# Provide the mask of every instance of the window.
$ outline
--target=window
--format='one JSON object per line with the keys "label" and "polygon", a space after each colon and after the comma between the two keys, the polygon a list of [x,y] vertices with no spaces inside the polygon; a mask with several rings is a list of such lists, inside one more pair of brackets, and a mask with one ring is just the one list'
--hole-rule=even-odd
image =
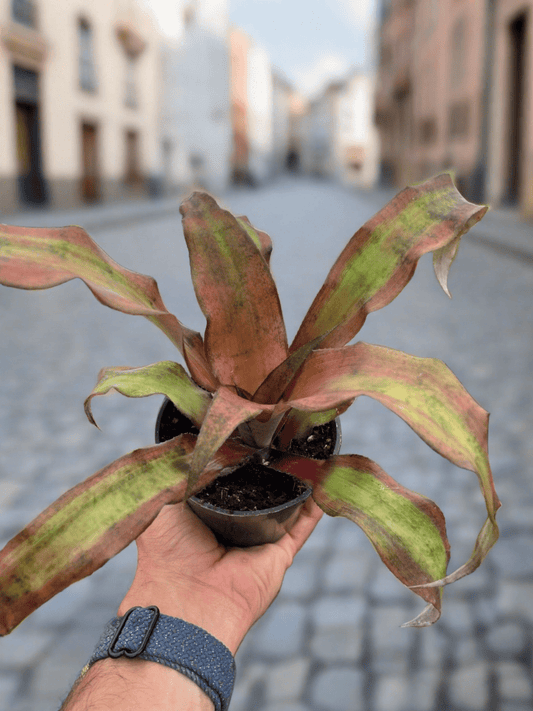
{"label": "window", "polygon": [[451,83],[453,87],[459,87],[461,84],[465,75],[465,71],[467,58],[467,48],[466,25],[464,18],[460,18],[455,24],[453,28],[451,39],[452,48],[450,68],[451,73],[450,77]]}
{"label": "window", "polygon": [[466,101],[460,101],[451,105],[449,112],[449,118],[448,129],[450,137],[455,138],[463,138],[468,135],[469,127],[469,103]]}
{"label": "window", "polygon": [[130,55],[126,55],[125,91],[124,102],[127,107],[133,108],[137,108],[138,104],[136,76],[136,57]]}
{"label": "window", "polygon": [[97,83],[93,51],[93,36],[92,29],[88,22],[84,19],[80,19],[78,25],[79,61],[79,79],[80,87],[86,91],[96,91],[97,87]]}
{"label": "window", "polygon": [[35,27],[36,23],[36,17],[35,6],[32,0],[12,0],[12,18],[17,22],[25,25],[29,27]]}
{"label": "window", "polygon": [[126,144],[125,146],[126,150],[125,173],[125,183],[132,185],[136,184],[142,181],[142,177],[140,169],[139,150],[139,136],[137,132],[133,130],[126,130],[125,137]]}
{"label": "window", "polygon": [[436,142],[437,136],[437,123],[435,118],[428,118],[421,121],[419,125],[419,140],[420,144],[424,145],[428,145]]}

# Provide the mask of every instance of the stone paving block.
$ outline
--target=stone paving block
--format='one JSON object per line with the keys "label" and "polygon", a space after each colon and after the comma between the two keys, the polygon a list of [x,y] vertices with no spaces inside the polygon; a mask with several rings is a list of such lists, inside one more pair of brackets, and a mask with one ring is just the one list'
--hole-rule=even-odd
{"label": "stone paving block", "polygon": [[409,657],[417,632],[418,634],[423,630],[400,628],[401,624],[414,616],[409,614],[403,607],[396,606],[392,607],[376,606],[372,611],[371,641],[375,668],[381,672],[406,672],[409,662]]}
{"label": "stone paving block", "polygon": [[311,660],[310,659],[299,658],[271,667],[268,671],[265,683],[266,700],[271,703],[285,701],[297,701],[304,693]]}
{"label": "stone paving block", "polygon": [[[309,707],[304,705],[300,703],[288,702],[283,702],[278,704],[270,705],[263,707],[262,711],[312,711]],[[249,711],[249,709],[246,710]]]}
{"label": "stone paving block", "polygon": [[302,550],[306,552],[317,551],[324,551],[328,546],[331,535],[336,523],[335,519],[326,515],[324,515],[317,525],[315,529],[304,545]]}
{"label": "stone paving block", "polygon": [[514,702],[502,702],[499,707],[499,711],[531,711],[531,704],[528,702],[524,703]]}
{"label": "stone paving block", "polygon": [[351,551],[345,551],[335,554],[327,564],[323,573],[326,590],[330,592],[357,591],[362,591],[366,585],[371,569],[371,563],[370,556],[366,552],[359,549]]}
{"label": "stone paving block", "polygon": [[33,613],[31,619],[33,624],[45,627],[52,627],[66,623],[71,619],[75,618],[78,612],[91,600],[91,596],[93,589],[93,583],[90,578],[84,578],[67,588],[44,604]]}
{"label": "stone paving block", "polygon": [[370,593],[376,600],[378,604],[398,602],[410,602],[414,600],[414,594],[410,591],[386,568],[380,563],[375,573],[375,577],[370,586]]}
{"label": "stone paving block", "polygon": [[0,711],[12,711],[14,699],[20,680],[18,675],[0,673]]}
{"label": "stone paving block", "polygon": [[416,672],[411,679],[408,692],[408,703],[406,707],[406,711],[431,711],[435,708],[436,698],[440,682],[441,672],[437,669],[427,669]]}
{"label": "stone paving block", "polygon": [[406,676],[388,675],[380,675],[376,682],[373,702],[377,711],[413,711],[408,691],[409,689],[409,683]]}
{"label": "stone paving block", "polygon": [[441,669],[447,650],[447,637],[438,624],[429,627],[420,629],[418,635],[419,655],[419,663],[425,669]]}
{"label": "stone paving block", "polygon": [[445,627],[450,632],[459,634],[462,636],[471,633],[473,626],[473,620],[470,605],[463,601],[455,599],[449,599],[443,605],[443,613],[441,618],[439,624]]}
{"label": "stone paving block", "polygon": [[22,483],[7,479],[0,479],[0,513],[4,514],[14,500],[22,489]]}
{"label": "stone paving block", "polygon": [[492,652],[500,656],[518,655],[524,651],[528,641],[526,629],[517,622],[510,621],[497,624],[490,628],[486,637],[486,641],[489,648]]}
{"label": "stone paving block", "polygon": [[320,672],[312,679],[310,693],[311,702],[320,708],[329,711],[355,711],[363,708],[364,675],[361,671],[350,668],[334,668]]}
{"label": "stone paving block", "polygon": [[254,663],[249,665],[243,672],[237,660],[237,668],[236,679],[230,705],[231,711],[249,711],[252,707],[252,696],[254,688],[258,684],[263,684],[266,678],[268,666],[261,663]]}
{"label": "stone paving block", "polygon": [[531,602],[533,599],[533,583],[529,582],[520,582],[508,581],[504,579],[500,583],[498,592],[496,598],[496,607],[499,613],[503,616],[514,616],[519,615],[529,622],[533,622],[533,609]]}
{"label": "stone paving block", "polygon": [[280,595],[284,598],[296,598],[300,600],[307,599],[315,593],[320,573],[318,562],[316,558],[310,557],[299,560],[297,557],[294,563],[288,570],[285,575]]}
{"label": "stone paving block", "polygon": [[322,630],[329,628],[336,628],[348,626],[353,627],[358,627],[361,623],[364,615],[368,613],[368,608],[363,597],[359,595],[343,596],[338,596],[328,595],[321,598],[310,606],[311,619],[315,629]]}
{"label": "stone paving block", "polygon": [[280,601],[272,606],[261,621],[253,630],[253,643],[252,648],[254,653],[279,658],[285,658],[294,656],[300,652],[303,642],[306,622],[308,618],[306,609],[302,606],[295,603]]}
{"label": "stone paving block", "polygon": [[491,552],[490,559],[497,567],[500,576],[510,579],[520,580],[529,577],[533,574],[533,545],[530,535],[523,534],[519,534],[501,539]]}
{"label": "stone paving block", "polygon": [[498,662],[496,666],[499,690],[501,698],[506,701],[513,701],[526,702],[531,700],[532,692],[531,681],[525,667],[517,663],[507,662]]}
{"label": "stone paving block", "polygon": [[363,633],[361,627],[343,625],[338,627],[319,630],[313,633],[310,644],[311,653],[315,659],[331,664],[335,662],[356,663],[361,659],[363,642]]}
{"label": "stone paving block", "polygon": [[20,628],[2,639],[0,643],[0,668],[7,670],[19,670],[32,665],[52,643],[56,635],[52,632],[48,632],[28,629],[26,625],[24,629]]}
{"label": "stone paving block", "polygon": [[456,635],[452,640],[451,644],[453,659],[457,665],[465,665],[472,664],[479,660],[483,656],[480,652],[476,639],[470,636],[466,636]]}
{"label": "stone paving block", "polygon": [[[334,547],[336,551],[348,551],[361,550],[376,555],[364,534],[355,524],[346,520],[337,521],[338,527],[335,532]],[[375,558],[376,564],[379,559]]]}
{"label": "stone paving block", "polygon": [[449,693],[451,701],[457,706],[468,711],[486,711],[489,696],[488,691],[488,665],[482,661],[478,663],[464,667],[454,672],[451,676],[449,684]]}

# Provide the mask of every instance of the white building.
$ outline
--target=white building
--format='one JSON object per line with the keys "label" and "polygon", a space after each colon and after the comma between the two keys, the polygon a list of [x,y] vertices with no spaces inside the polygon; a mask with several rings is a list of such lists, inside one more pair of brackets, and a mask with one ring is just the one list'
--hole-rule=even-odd
{"label": "white building", "polygon": [[344,183],[363,188],[371,188],[377,182],[379,159],[379,135],[373,119],[375,82],[374,77],[354,70],[347,78],[338,96],[338,111],[337,130],[335,136],[335,173],[338,180]]}
{"label": "white building", "polygon": [[175,186],[201,186],[214,193],[220,193],[227,188],[230,177],[230,159],[232,147],[230,101],[230,77],[227,0],[193,0],[181,10],[183,18],[181,33],[175,38],[166,42],[162,52],[163,75],[163,97],[161,113],[161,126],[162,136],[161,149],[167,192]]}
{"label": "white building", "polygon": [[379,143],[377,131],[373,123],[374,83],[373,77],[353,70],[344,80],[333,82],[327,86],[321,94],[311,102],[301,121],[301,153],[303,170],[309,174],[333,178],[345,184],[366,188],[372,187],[377,179],[379,156]]}
{"label": "white building", "polygon": [[13,212],[25,204],[48,204],[66,209],[87,201],[123,199],[145,194],[156,188],[159,169],[159,34],[151,16],[134,0],[93,0],[89,3],[73,0],[0,0],[0,179],[0,211]]}

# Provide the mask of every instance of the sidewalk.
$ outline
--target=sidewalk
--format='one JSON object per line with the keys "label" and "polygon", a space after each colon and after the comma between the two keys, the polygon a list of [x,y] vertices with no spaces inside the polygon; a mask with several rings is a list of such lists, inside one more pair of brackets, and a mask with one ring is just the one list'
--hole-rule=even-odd
{"label": "sidewalk", "polygon": [[177,213],[184,195],[177,195],[170,197],[134,200],[117,203],[110,203],[100,204],[68,210],[56,210],[44,208],[37,208],[25,210],[11,215],[4,215],[0,213],[0,223],[26,226],[31,227],[41,227],[63,226],[71,224],[78,224],[87,229],[104,228],[151,219],[156,216]]}

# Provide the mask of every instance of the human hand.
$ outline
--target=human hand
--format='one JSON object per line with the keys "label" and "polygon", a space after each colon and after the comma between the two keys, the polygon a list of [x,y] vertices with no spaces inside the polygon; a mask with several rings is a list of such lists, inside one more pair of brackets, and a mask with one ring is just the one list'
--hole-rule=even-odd
{"label": "human hand", "polygon": [[138,557],[137,571],[132,585],[119,608],[119,615],[123,615],[130,607],[157,605],[162,613],[183,619],[205,629],[225,644],[234,655],[251,626],[261,617],[279,592],[286,571],[322,516],[322,512],[310,496],[292,529],[276,543],[248,548],[226,548],[218,543],[214,535],[184,503],[164,507],[150,527],[137,539]]}

